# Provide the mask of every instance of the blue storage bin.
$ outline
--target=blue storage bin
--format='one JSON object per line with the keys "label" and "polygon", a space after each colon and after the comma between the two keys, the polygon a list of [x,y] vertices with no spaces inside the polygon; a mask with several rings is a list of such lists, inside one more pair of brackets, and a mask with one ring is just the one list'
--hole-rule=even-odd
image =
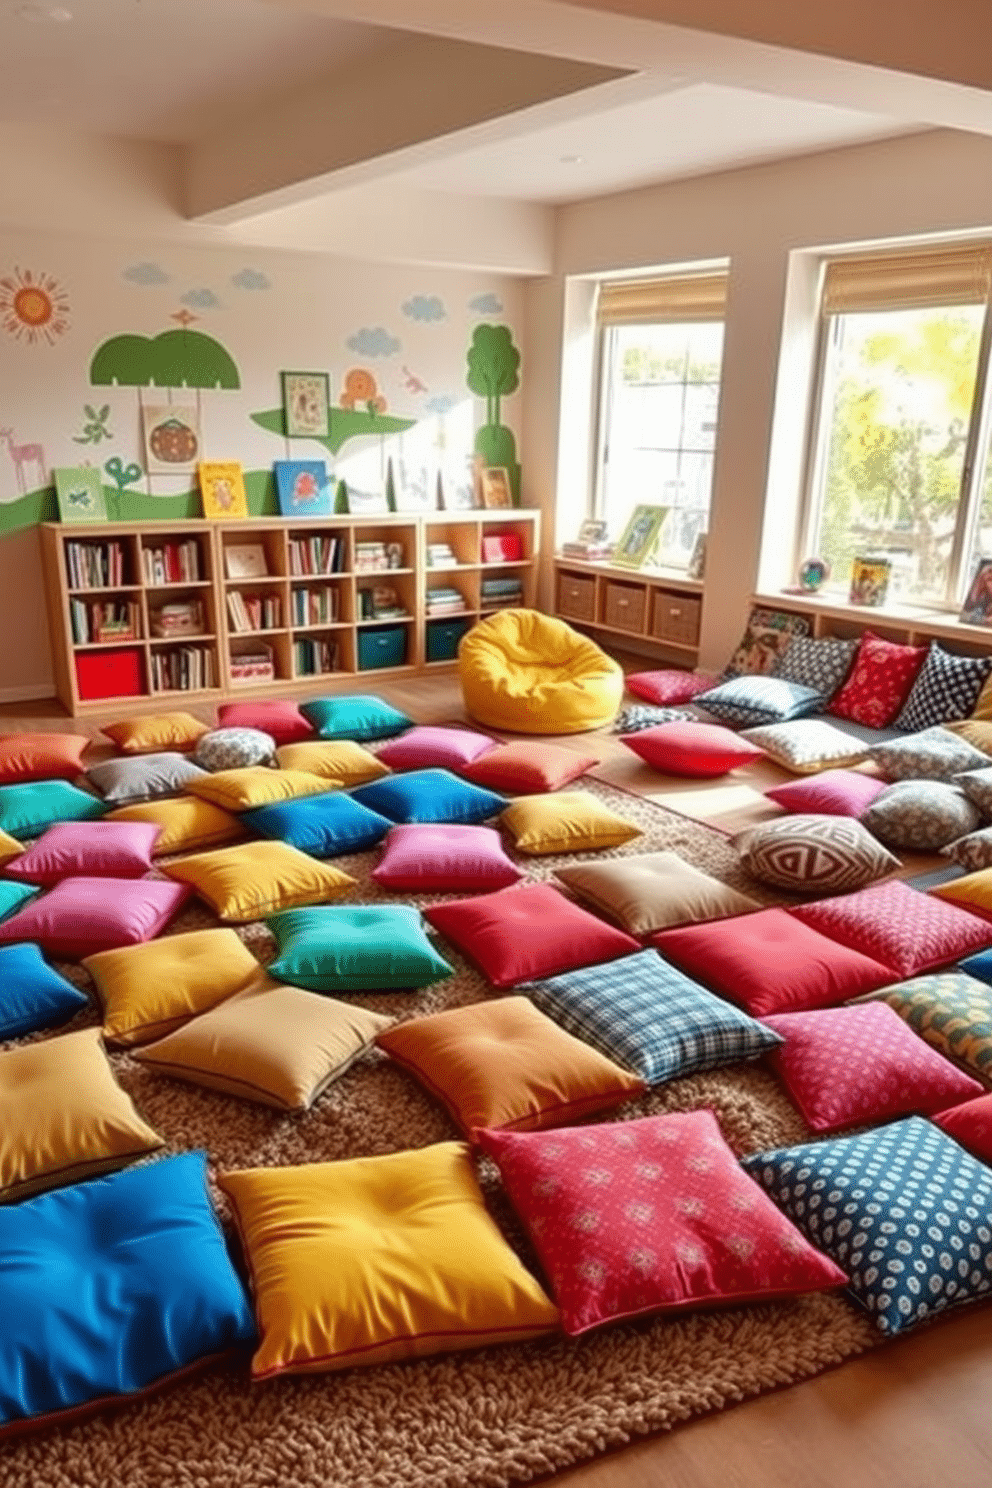
{"label": "blue storage bin", "polygon": [[407,659],[407,631],[405,626],[384,626],[359,630],[357,637],[358,670],[367,670],[404,665]]}
{"label": "blue storage bin", "polygon": [[471,628],[472,620],[462,617],[457,619],[439,620],[428,620],[426,624],[425,645],[425,657],[428,662],[448,661],[456,658],[458,645],[462,637]]}

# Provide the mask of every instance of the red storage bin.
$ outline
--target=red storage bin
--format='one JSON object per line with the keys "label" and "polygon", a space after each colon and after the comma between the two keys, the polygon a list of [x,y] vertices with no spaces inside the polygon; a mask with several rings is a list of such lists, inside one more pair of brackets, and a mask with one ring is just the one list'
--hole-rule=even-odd
{"label": "red storage bin", "polygon": [[78,694],[81,700],[141,695],[146,691],[142,651],[136,648],[109,648],[105,650],[81,652],[75,658]]}

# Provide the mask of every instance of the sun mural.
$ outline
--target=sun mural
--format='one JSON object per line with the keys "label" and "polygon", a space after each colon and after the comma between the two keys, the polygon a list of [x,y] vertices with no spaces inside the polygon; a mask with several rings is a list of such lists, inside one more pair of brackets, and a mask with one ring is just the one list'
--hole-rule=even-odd
{"label": "sun mural", "polygon": [[32,344],[44,339],[50,346],[69,326],[69,303],[67,293],[53,276],[16,267],[12,275],[0,276],[0,323],[8,334]]}

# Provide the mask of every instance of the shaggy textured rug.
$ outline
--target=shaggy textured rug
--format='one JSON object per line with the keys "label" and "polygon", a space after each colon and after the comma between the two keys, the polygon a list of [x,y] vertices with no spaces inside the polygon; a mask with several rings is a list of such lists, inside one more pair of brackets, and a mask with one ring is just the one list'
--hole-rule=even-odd
{"label": "shaggy textured rug", "polygon": [[[652,1432],[816,1374],[875,1345],[880,1338],[865,1315],[838,1294],[814,1294],[799,1299],[608,1327],[577,1341],[554,1338],[401,1364],[251,1385],[246,1359],[222,1365],[138,1402],[125,1403],[74,1426],[52,1428],[0,1445],[1,1488],[356,1488],[495,1488],[530,1481]],[[303,1115],[284,1114],[166,1078],[124,1055],[111,1056],[117,1075],[143,1115],[177,1151],[206,1147],[214,1169],[294,1164],[392,1152],[459,1137],[445,1113],[400,1069],[375,1051],[356,1064]],[[807,1139],[809,1131],[774,1079],[757,1066],[740,1065],[671,1083],[622,1108],[615,1120],[709,1105],[738,1154]],[[725,837],[588,777],[582,784],[643,829],[643,835],[609,856],[672,849],[699,867],[753,894]],[[457,975],[422,992],[355,999],[402,1019],[481,999],[491,990],[476,971],[452,954]],[[528,1264],[535,1264],[491,1166],[484,1161],[479,1174],[496,1220]],[[368,878],[377,853],[333,860],[359,880],[356,901],[389,900]],[[252,924],[241,933],[263,961],[275,949],[265,926]],[[208,912],[193,905],[171,926],[173,933],[217,923]],[[521,859],[533,879],[547,878],[564,859]],[[87,979],[78,967],[62,967],[81,986]],[[84,1011],[69,1028],[97,1021]]]}

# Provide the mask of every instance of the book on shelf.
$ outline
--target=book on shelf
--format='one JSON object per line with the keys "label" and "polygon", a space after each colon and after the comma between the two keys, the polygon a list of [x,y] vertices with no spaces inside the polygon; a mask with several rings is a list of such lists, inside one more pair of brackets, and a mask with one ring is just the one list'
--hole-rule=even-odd
{"label": "book on shelf", "polygon": [[354,546],[353,567],[355,572],[385,571],[390,567],[389,556],[385,542],[381,541],[367,540],[369,541],[355,541]]}
{"label": "book on shelf", "polygon": [[232,544],[224,548],[225,569],[227,577],[231,579],[244,579],[268,576],[269,572],[265,548],[260,542],[249,544]]}
{"label": "book on shelf", "polygon": [[310,626],[336,622],[339,618],[340,610],[339,593],[336,587],[326,586],[315,589],[299,588],[292,591],[291,601],[292,607],[292,623],[297,626]]}
{"label": "book on shelf", "polygon": [[563,542],[561,550],[562,556],[589,562],[606,561],[612,556],[614,549],[614,544],[606,541],[600,542],[583,542],[575,540]]}
{"label": "book on shelf", "polygon": [[298,676],[326,674],[337,670],[338,647],[336,642],[307,638],[294,641],[293,650],[294,673]]}
{"label": "book on shelf", "polygon": [[290,574],[294,576],[310,576],[343,571],[344,565],[344,542],[341,536],[330,534],[315,534],[305,537],[289,537]]}
{"label": "book on shelf", "polygon": [[90,588],[119,587],[124,585],[124,556],[122,544],[117,541],[95,542],[66,541],[65,546],[65,558],[70,588]]}
{"label": "book on shelf", "polygon": [[517,562],[523,559],[523,542],[519,533],[506,533],[502,534],[487,534],[482,537],[481,547],[483,563]]}
{"label": "book on shelf", "polygon": [[108,643],[137,640],[140,636],[140,611],[137,601],[125,601],[89,603],[71,597],[70,602],[70,620],[74,644]]}
{"label": "book on shelf", "polygon": [[425,551],[427,568],[458,567],[458,560],[449,543],[444,542],[428,543]]}
{"label": "book on shelf", "polygon": [[233,629],[238,632],[265,630],[277,628],[281,625],[281,601],[279,595],[246,595],[237,590],[230,590],[227,595],[228,612]]}
{"label": "book on shelf", "polygon": [[404,618],[409,614],[393,585],[384,583],[378,583],[371,586],[357,589],[360,619]]}
{"label": "book on shelf", "polygon": [[230,660],[230,681],[234,683],[274,680],[275,673],[272,647],[260,646],[251,651],[232,654]]}
{"label": "book on shelf", "polygon": [[151,658],[151,679],[153,692],[182,691],[197,691],[213,688],[216,684],[213,651],[203,647],[178,647],[172,650],[154,652]]}
{"label": "book on shelf", "polygon": [[141,554],[143,579],[146,585],[154,586],[185,582],[198,582],[201,578],[199,544],[194,538],[183,541],[168,541],[143,548]]}
{"label": "book on shelf", "polygon": [[467,607],[465,597],[458,589],[452,587],[428,588],[425,597],[425,605],[426,613],[430,616],[464,611]]}

